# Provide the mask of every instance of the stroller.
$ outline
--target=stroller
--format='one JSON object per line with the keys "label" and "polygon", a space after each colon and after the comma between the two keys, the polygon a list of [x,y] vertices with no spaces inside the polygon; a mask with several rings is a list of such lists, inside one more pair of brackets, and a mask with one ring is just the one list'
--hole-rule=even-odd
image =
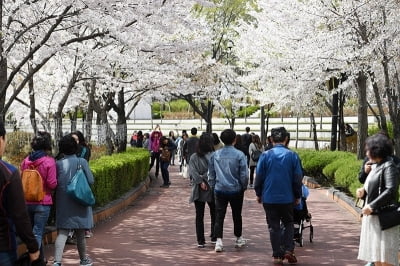
{"label": "stroller", "polygon": [[310,232],[309,237],[309,241],[312,242],[313,240],[313,230],[312,219],[311,215],[308,211],[306,200],[309,194],[308,188],[304,185],[303,185],[302,189],[303,193],[302,197],[301,202],[299,205],[294,208],[294,241],[298,243],[301,248],[304,244],[303,231],[307,228],[309,228]]}

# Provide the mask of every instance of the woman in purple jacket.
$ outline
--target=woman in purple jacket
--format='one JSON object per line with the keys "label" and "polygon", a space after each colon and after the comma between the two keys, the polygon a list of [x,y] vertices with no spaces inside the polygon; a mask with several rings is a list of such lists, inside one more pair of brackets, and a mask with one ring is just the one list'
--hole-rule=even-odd
{"label": "woman in purple jacket", "polygon": [[[34,234],[42,252],[43,250],[42,245],[42,240],[46,224],[49,217],[51,207],[53,203],[52,192],[57,186],[56,167],[55,159],[48,154],[51,152],[51,137],[49,133],[45,132],[39,132],[32,140],[31,144],[32,152],[23,161],[21,165],[21,172],[26,169],[34,168],[39,172],[43,180],[43,185],[45,193],[43,200],[34,202],[28,201],[26,203]],[[39,254],[43,259],[43,252]]]}

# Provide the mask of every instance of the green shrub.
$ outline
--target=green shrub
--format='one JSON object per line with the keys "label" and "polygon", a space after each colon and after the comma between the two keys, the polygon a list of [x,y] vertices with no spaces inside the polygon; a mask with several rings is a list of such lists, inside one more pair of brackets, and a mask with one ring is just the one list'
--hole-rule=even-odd
{"label": "green shrub", "polygon": [[327,165],[334,161],[341,156],[343,156],[343,152],[321,151],[312,151],[309,153],[303,153],[303,157],[299,157],[302,159],[303,167],[306,173],[310,175],[316,175],[324,173],[322,172],[323,168]]}
{"label": "green shrub", "polygon": [[[342,172],[338,172],[340,169],[348,167],[349,163],[354,161],[359,165],[360,162],[356,159],[355,155],[349,152],[337,151],[325,151],[303,150],[299,150],[298,153],[302,161],[303,167],[306,175],[314,177],[318,183],[323,186],[342,186],[346,187],[343,180],[346,180],[347,176],[341,176],[342,179],[338,184],[337,179],[339,174],[343,174]],[[358,175],[358,170],[356,170],[355,174]]]}
{"label": "green shrub", "polygon": [[256,111],[260,109],[260,108],[261,107],[257,106],[251,105],[253,106],[247,106],[243,108],[237,112],[237,117],[242,118],[247,117],[251,115],[256,112]]}
{"label": "green shrub", "polygon": [[171,112],[187,112],[189,108],[189,105],[187,101],[185,100],[174,100],[169,103],[171,110]]}
{"label": "green shrub", "polygon": [[30,143],[33,137],[33,133],[31,133],[20,131],[17,131],[13,132],[7,133],[7,142],[5,154],[5,160],[18,167],[26,156],[28,155],[31,150],[31,148]]}
{"label": "green shrub", "polygon": [[338,168],[338,169],[335,174],[335,183],[336,185],[346,189],[348,191],[344,191],[349,193],[353,196],[355,196],[355,193],[356,189],[362,186],[358,180],[358,175],[362,162],[363,161],[355,160],[350,160],[342,167]]}
{"label": "green shrub", "polygon": [[[368,134],[369,136],[373,135],[377,133],[381,130],[378,126],[377,124],[373,125],[370,125],[368,128]],[[393,138],[393,124],[389,121],[387,121],[387,125],[389,137],[392,138]]]}
{"label": "green shrub", "polygon": [[90,161],[90,167],[93,173],[95,180],[93,187],[93,191],[96,198],[96,206],[102,206],[120,197],[145,179],[148,175],[149,153],[146,149],[136,148],[130,148],[124,153],[114,154],[110,156],[104,156],[98,159],[99,160]]}
{"label": "green shrub", "polygon": [[356,160],[356,158],[354,154],[350,153],[346,153],[340,158],[334,161],[327,165],[323,168],[323,174],[328,177],[332,179],[336,178],[335,177],[335,172],[341,167],[346,166],[348,161],[351,160]]}

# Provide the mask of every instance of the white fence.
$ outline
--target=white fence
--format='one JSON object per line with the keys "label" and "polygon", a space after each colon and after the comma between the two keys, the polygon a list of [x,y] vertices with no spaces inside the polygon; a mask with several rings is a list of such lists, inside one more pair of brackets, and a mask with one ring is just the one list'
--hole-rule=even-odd
{"label": "white fence", "polygon": [[[144,133],[149,132],[159,123],[163,134],[168,135],[169,131],[174,131],[175,135],[180,135],[183,130],[187,130],[190,134],[190,129],[194,127],[198,129],[199,134],[206,130],[206,123],[201,119],[156,119],[148,119],[140,120],[137,119],[133,120],[128,120],[126,125],[122,125],[123,129],[126,127],[128,141],[133,132],[140,130]],[[275,127],[284,126],[291,134],[291,141],[290,146],[294,146],[297,141],[297,148],[314,148],[314,143],[312,137],[312,130],[309,118],[270,118],[268,121],[268,131]],[[331,131],[331,117],[316,117],[318,142],[321,149],[330,145]],[[252,132],[260,135],[261,130],[260,125],[261,123],[260,118],[241,118],[235,120],[235,125],[234,129],[237,133],[241,134],[245,132],[245,128],[249,126]],[[105,139],[106,129],[106,125],[97,125],[93,122],[92,129],[91,141],[95,143],[103,143]],[[213,132],[219,133],[223,130],[230,127],[227,119],[215,118],[212,125]],[[345,117],[345,123],[349,123],[356,131],[358,127],[357,117]],[[70,120],[64,120],[62,128],[63,133],[71,132],[71,125]],[[75,128],[87,135],[85,129],[85,122],[78,120]],[[29,125],[24,127],[19,127],[18,130],[32,132],[32,129]],[[115,134],[117,130],[115,122],[110,121],[111,128]],[[373,116],[368,117],[368,124],[375,124],[375,120]],[[50,122],[50,132],[53,136],[55,126]],[[9,125],[7,129],[8,132],[13,131],[13,128]],[[122,136],[114,136],[116,138],[121,138]],[[43,131],[43,128],[38,129]]]}

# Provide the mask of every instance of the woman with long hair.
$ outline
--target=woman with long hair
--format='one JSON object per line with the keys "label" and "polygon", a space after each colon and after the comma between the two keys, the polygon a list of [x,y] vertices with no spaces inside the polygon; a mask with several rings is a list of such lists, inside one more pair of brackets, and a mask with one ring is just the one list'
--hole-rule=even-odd
{"label": "woman with long hair", "polygon": [[261,142],[260,137],[257,135],[253,135],[252,138],[252,142],[249,147],[250,161],[249,160],[250,176],[250,182],[249,184],[250,188],[253,188],[254,176],[255,169],[257,165],[257,161],[254,160],[252,156],[253,153],[258,152],[263,152],[263,146]]}
{"label": "woman with long hair", "polygon": [[196,217],[195,221],[196,227],[196,232],[198,247],[203,248],[206,243],[204,233],[204,218],[205,204],[207,203],[210,209],[211,223],[211,242],[215,242],[216,238],[214,234],[215,214],[215,206],[213,192],[208,183],[208,178],[207,174],[208,170],[208,162],[214,150],[213,145],[214,140],[211,134],[203,133],[200,137],[197,152],[192,155],[189,161],[189,173],[193,179],[192,192],[190,198],[190,203],[195,203]]}

